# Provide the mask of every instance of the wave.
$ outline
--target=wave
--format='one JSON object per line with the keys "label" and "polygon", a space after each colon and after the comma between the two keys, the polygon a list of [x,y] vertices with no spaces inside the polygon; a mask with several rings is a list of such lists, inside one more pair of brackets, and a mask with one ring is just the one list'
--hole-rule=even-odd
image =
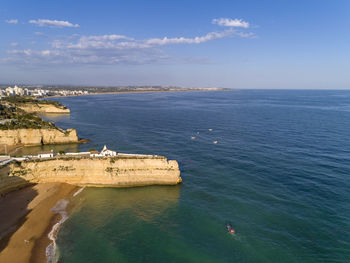
{"label": "wave", "polygon": [[62,199],[61,198],[51,210],[54,213],[58,213],[62,216],[61,217],[60,221],[55,224],[48,235],[49,239],[52,240],[52,243],[48,245],[46,249],[47,263],[53,263],[57,262],[58,257],[56,257],[56,252],[55,254],[56,248],[56,240],[60,227],[68,218],[66,208],[69,202],[68,200]]}
{"label": "wave", "polygon": [[79,189],[73,194],[73,197],[77,196],[79,194],[83,191],[85,187],[83,187]]}

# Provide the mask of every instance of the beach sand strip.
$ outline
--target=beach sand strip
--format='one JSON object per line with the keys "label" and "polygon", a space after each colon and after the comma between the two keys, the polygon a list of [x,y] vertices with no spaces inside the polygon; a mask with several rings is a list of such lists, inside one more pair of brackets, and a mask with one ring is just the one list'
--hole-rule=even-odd
{"label": "beach sand strip", "polygon": [[50,211],[60,199],[69,199],[78,188],[72,185],[61,183],[46,183],[31,186],[9,193],[4,197],[0,197],[0,262],[5,263],[42,262],[46,262],[46,248],[50,243],[48,235],[53,225],[59,220],[59,216]]}

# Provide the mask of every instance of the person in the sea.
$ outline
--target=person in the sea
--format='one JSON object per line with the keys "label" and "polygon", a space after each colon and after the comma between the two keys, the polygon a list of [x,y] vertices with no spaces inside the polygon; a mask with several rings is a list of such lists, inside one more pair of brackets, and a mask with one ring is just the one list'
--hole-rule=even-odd
{"label": "person in the sea", "polygon": [[235,234],[235,230],[233,228],[231,224],[227,224],[226,227],[229,233],[231,234]]}

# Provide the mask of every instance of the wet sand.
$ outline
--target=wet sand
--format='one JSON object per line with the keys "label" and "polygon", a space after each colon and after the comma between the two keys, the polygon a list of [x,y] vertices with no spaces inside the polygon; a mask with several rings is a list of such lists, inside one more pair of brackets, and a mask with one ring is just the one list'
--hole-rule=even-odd
{"label": "wet sand", "polygon": [[46,248],[50,242],[48,235],[53,225],[60,219],[58,215],[50,211],[60,199],[69,199],[78,188],[72,185],[60,183],[46,183],[31,186],[9,193],[4,197],[0,197],[0,262],[4,263],[29,262],[46,262]]}

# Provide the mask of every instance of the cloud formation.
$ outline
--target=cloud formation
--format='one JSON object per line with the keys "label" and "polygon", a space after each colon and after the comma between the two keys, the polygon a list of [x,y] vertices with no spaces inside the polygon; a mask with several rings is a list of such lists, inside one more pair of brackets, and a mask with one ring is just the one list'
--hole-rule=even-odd
{"label": "cloud formation", "polygon": [[35,24],[41,27],[45,26],[54,27],[72,27],[74,28],[81,27],[77,24],[73,24],[67,21],[52,20],[46,19],[39,19],[35,20],[30,20],[29,23],[34,24]]}
{"label": "cloud formation", "polygon": [[6,23],[11,24],[17,24],[18,22],[18,20],[16,19],[12,19],[8,20],[5,20]]}
{"label": "cloud formation", "polygon": [[[224,21],[219,19],[212,22],[219,25],[231,24],[228,29],[220,31],[212,31],[200,36],[188,37],[181,36],[177,37],[170,37],[138,39],[123,35],[115,34],[81,36],[76,34],[62,38],[53,40],[50,45],[41,50],[33,49],[24,49],[22,50],[16,49],[8,51],[8,55],[7,62],[13,62],[33,64],[33,63],[56,64],[78,63],[85,64],[144,64],[169,61],[179,61],[179,58],[171,58],[165,54],[163,47],[174,45],[198,45],[207,42],[230,37],[249,38],[255,38],[255,33],[239,30],[239,27],[244,28],[250,27],[248,23],[239,19]],[[188,61],[200,63],[199,61],[206,61],[202,58],[190,58]]]}
{"label": "cloud formation", "polygon": [[216,24],[220,26],[233,27],[249,28],[249,23],[240,19],[221,18],[220,18],[218,19],[214,19],[212,20],[212,24]]}

